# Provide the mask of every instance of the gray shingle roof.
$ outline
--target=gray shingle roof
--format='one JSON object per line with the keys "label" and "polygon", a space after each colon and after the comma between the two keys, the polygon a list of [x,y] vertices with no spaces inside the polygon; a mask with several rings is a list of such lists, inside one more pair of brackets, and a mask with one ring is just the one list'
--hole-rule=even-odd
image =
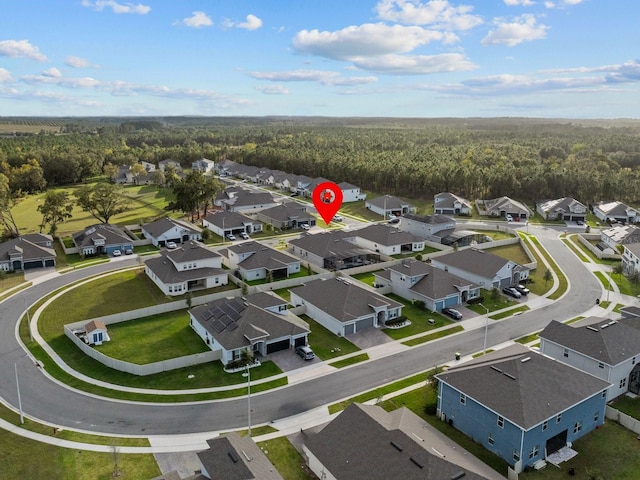
{"label": "gray shingle roof", "polygon": [[415,276],[423,275],[421,279],[409,289],[432,299],[439,299],[460,292],[461,288],[466,287],[478,287],[475,284],[450,273],[436,268],[419,261],[414,260],[407,266],[401,264],[394,267],[390,267],[390,270],[394,270],[404,275]]}
{"label": "gray shingle roof", "polygon": [[109,224],[95,224],[80,232],[75,233],[72,237],[75,245],[78,247],[89,246],[95,246],[94,240],[99,239],[103,239],[105,242],[105,246],[116,245],[120,245],[124,243],[132,244],[132,239],[127,236],[123,229],[115,225]]}
{"label": "gray shingle roof", "polygon": [[253,305],[264,309],[277,306],[285,305],[289,302],[276,295],[265,292],[256,292],[245,297],[247,302]]}
{"label": "gray shingle roof", "polygon": [[343,190],[349,190],[360,189],[357,186],[347,182],[342,182],[337,185]]}
{"label": "gray shingle roof", "polygon": [[142,226],[143,229],[155,238],[156,238],[177,226],[180,229],[185,230],[191,233],[199,233],[200,229],[193,225],[166,217],[146,224]]}
{"label": "gray shingle roof", "polygon": [[353,283],[336,278],[325,280],[320,279],[309,282],[302,286],[290,290],[307,302],[315,306],[341,322],[348,322],[374,312],[372,305],[377,307],[387,305],[387,308],[402,307],[400,303],[376,293],[372,292]]}
{"label": "gray shingle roof", "polygon": [[259,268],[265,268],[269,270],[284,268],[292,264],[300,263],[299,259],[290,255],[254,241],[250,241],[230,246],[227,250],[232,251],[238,254],[245,253],[252,253],[249,257],[240,262],[238,266],[247,270],[251,270]]}
{"label": "gray shingle roof", "polygon": [[393,209],[393,210],[400,209],[404,206],[412,206],[410,203],[399,198],[388,195],[383,196],[372,199],[365,202],[380,208]]}
{"label": "gray shingle roof", "polygon": [[464,206],[471,208],[471,203],[467,200],[452,193],[448,192],[442,192],[435,195],[434,198],[434,208],[441,209],[446,208],[450,209],[454,208],[454,204],[457,202],[461,203]]}
{"label": "gray shingle roof", "polygon": [[570,326],[553,320],[538,336],[570,349],[581,353],[609,365],[614,366],[630,358],[640,354],[640,331],[621,322],[614,322],[608,319],[594,318],[594,322],[589,321],[590,325],[586,326]]}
{"label": "gray shingle roof", "polygon": [[275,206],[261,211],[260,215],[279,221],[288,221],[292,219],[299,221],[314,219],[313,215],[306,211],[306,207],[302,206],[296,202],[293,202]]}
{"label": "gray shingle roof", "polygon": [[266,205],[270,204],[275,203],[275,200],[271,194],[266,192],[250,192],[245,190],[241,190],[232,198],[225,202],[236,207],[250,206],[259,205]]}
{"label": "gray shingle roof", "polygon": [[440,380],[522,428],[527,430],[547,420],[608,388],[610,384],[591,375],[537,353],[519,344],[483,356],[459,366],[450,369],[436,376]]}
{"label": "gray shingle roof", "polygon": [[543,211],[548,212],[566,213],[567,212],[573,213],[576,207],[580,207],[586,210],[586,207],[582,203],[571,197],[564,197],[562,198],[540,202],[540,207]]}
{"label": "gray shingle roof", "polygon": [[325,232],[318,234],[312,234],[304,235],[297,239],[292,240],[288,243],[322,258],[343,257],[373,253],[368,250],[360,248],[344,239],[353,235],[352,234],[341,230],[339,231]]}
{"label": "gray shingle roof", "polygon": [[[7,241],[0,244],[0,262],[6,262],[10,260],[10,254],[20,252],[24,263],[25,262],[33,261],[43,259],[52,259],[56,258],[56,254],[54,248],[45,247],[28,240],[29,236],[25,235],[25,236]],[[32,238],[37,241],[38,241],[38,238]]]}
{"label": "gray shingle roof", "polygon": [[220,211],[207,215],[203,220],[220,228],[231,229],[244,228],[248,224],[256,223],[256,221],[246,216],[236,212]]}
{"label": "gray shingle roof", "polygon": [[177,263],[201,260],[213,258],[220,258],[220,255],[197,241],[190,241],[182,243],[178,248],[164,252],[168,258]]}
{"label": "gray shingle roof", "polygon": [[427,215],[422,216],[414,214],[407,214],[403,216],[408,219],[423,223],[432,225],[437,224],[443,224],[456,223],[455,219],[452,218],[446,215],[439,214]]}
{"label": "gray shingle roof", "polygon": [[407,244],[417,242],[424,242],[424,240],[412,234],[384,224],[373,224],[363,228],[352,231],[351,235],[355,237],[359,237],[384,246],[390,246]]}
{"label": "gray shingle roof", "polygon": [[167,259],[167,251],[162,251],[160,257],[150,258],[145,261],[145,265],[165,284],[172,284],[216,276],[224,273],[225,270],[218,268],[213,268],[207,267],[203,268],[180,270],[176,270],[174,263]]}
{"label": "gray shingle roof", "polygon": [[487,277],[492,277],[510,261],[486,251],[470,248],[440,256],[434,259],[435,260],[449,266],[458,268]]}

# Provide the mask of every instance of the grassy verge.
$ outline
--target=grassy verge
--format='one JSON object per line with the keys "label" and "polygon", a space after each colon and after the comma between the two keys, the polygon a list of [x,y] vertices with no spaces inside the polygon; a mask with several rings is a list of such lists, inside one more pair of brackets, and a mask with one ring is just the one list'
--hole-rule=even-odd
{"label": "grassy verge", "polygon": [[519,232],[520,237],[525,241],[529,242],[533,246],[537,247],[541,254],[538,254],[534,248],[530,249],[538,265],[536,269],[530,273],[530,279],[532,282],[527,285],[534,294],[543,295],[548,289],[548,284],[543,277],[547,268],[543,261],[543,257],[548,264],[551,271],[557,276],[559,284],[557,289],[547,297],[550,299],[555,300],[561,297],[568,290],[568,281],[566,277],[559,268],[551,256],[546,251],[534,236]]}
{"label": "grassy verge", "polygon": [[519,338],[515,340],[517,343],[526,344],[530,343],[539,339],[539,332],[537,332]]}
{"label": "grassy verge", "polygon": [[[387,297],[398,302],[403,304],[402,314],[411,321],[411,325],[396,329],[384,328],[383,332],[393,339],[397,340],[425,332],[451,324],[452,322],[440,314],[425,309],[416,305],[405,299],[394,294],[388,294]],[[429,324],[429,319],[435,322],[433,325]]]}
{"label": "grassy verge", "polygon": [[311,332],[308,337],[310,345],[316,355],[323,360],[327,360],[345,355],[346,354],[356,352],[360,350],[359,348],[344,337],[339,337],[324,327],[307,315],[301,315],[300,318],[309,323]]}
{"label": "grassy verge", "polygon": [[575,240],[575,235],[572,235],[568,238],[563,236],[562,240],[569,249],[583,262],[589,262],[589,256],[584,253],[583,250],[576,246],[573,242],[568,239],[571,238],[571,240]]}
{"label": "grassy verge", "polygon": [[402,341],[403,345],[409,346],[413,346],[421,344],[447,336],[465,330],[462,326],[459,325],[449,328],[427,335],[410,340],[403,342]]}
{"label": "grassy verge", "polygon": [[353,365],[361,362],[369,360],[369,357],[367,353],[363,353],[358,355],[334,362],[329,364],[331,366],[337,368],[343,368],[347,366]]}
{"label": "grassy verge", "polygon": [[487,349],[486,352],[479,352],[472,355],[472,358],[476,358],[482,356],[486,354],[488,354],[494,351],[493,349]]}
{"label": "grassy verge", "polygon": [[[278,431],[277,429],[269,425],[265,425],[257,427],[252,427],[251,432],[251,437],[255,437],[267,434],[274,433]],[[249,432],[247,428],[243,430],[235,431],[240,436],[247,436]]]}
{"label": "grassy verge", "polygon": [[563,323],[569,324],[574,323],[581,320],[585,318],[584,316],[577,316]]}
{"label": "grassy verge", "polygon": [[527,311],[531,309],[526,305],[522,305],[519,307],[510,309],[506,311],[495,314],[489,317],[490,319],[495,320],[499,320],[516,314],[517,313]]}
{"label": "grassy verge", "polygon": [[288,302],[290,301],[290,297],[289,286],[288,288],[284,288],[275,290],[273,292]]}
{"label": "grassy verge", "polygon": [[594,274],[598,279],[605,289],[606,290],[613,291],[613,289],[612,284],[611,286],[612,281],[609,276],[605,275],[604,273],[599,271],[595,271]]}
{"label": "grassy verge", "polygon": [[33,282],[23,282],[19,287],[15,287],[11,292],[3,293],[5,294],[0,294],[0,301],[2,301],[16,293],[25,289],[31,286]]}
{"label": "grassy verge", "polygon": [[484,299],[482,305],[478,304],[468,304],[467,308],[481,315],[487,314],[487,310],[490,312],[503,309],[517,304],[519,303],[503,295],[497,295],[494,299],[491,291],[483,289],[481,291],[481,295]]}
{"label": "grassy verge", "polygon": [[317,478],[310,470],[301,454],[295,448],[286,437],[281,437],[258,443],[258,446],[262,449],[269,460],[276,468],[282,477],[287,480],[313,480]]}
{"label": "grassy verge", "polygon": [[368,285],[373,286],[375,282],[375,280],[374,273],[376,273],[380,271],[379,269],[378,271],[374,272],[368,272],[352,275],[352,277]]}

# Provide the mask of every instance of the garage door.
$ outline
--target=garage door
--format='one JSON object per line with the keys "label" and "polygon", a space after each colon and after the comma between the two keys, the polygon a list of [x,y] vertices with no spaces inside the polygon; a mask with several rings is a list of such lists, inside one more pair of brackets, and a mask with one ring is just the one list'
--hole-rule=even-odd
{"label": "garage door", "polygon": [[42,267],[42,262],[40,261],[35,261],[33,262],[24,262],[23,267],[26,271],[26,269],[38,268]]}
{"label": "garage door", "polygon": [[345,335],[353,334],[354,332],[354,324],[349,324],[345,325]]}
{"label": "garage door", "polygon": [[358,332],[368,328],[372,328],[374,325],[374,317],[370,317],[356,322],[356,331]]}
{"label": "garage door", "polygon": [[45,260],[45,266],[48,267],[54,267],[55,265],[55,260],[51,259],[49,260]]}
{"label": "garage door", "polygon": [[454,297],[450,297],[445,299],[445,306],[447,307],[451,307],[457,305],[459,302],[457,297],[455,295]]}
{"label": "garage door", "polygon": [[285,350],[289,348],[289,343],[290,343],[289,339],[285,339],[280,341],[274,342],[267,345],[267,349],[266,350],[267,354],[273,353],[279,351]]}
{"label": "garage door", "polygon": [[304,337],[300,337],[295,339],[294,344],[295,347],[302,346],[306,345],[306,338]]}

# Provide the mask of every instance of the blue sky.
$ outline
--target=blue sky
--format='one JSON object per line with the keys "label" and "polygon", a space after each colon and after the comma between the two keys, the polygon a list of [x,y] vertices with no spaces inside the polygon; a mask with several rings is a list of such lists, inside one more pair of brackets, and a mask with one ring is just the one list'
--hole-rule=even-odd
{"label": "blue sky", "polygon": [[591,118],[639,117],[640,93],[640,2],[633,0],[172,0],[18,0],[4,3],[0,22],[0,116],[193,115],[298,115],[429,117],[513,116]]}

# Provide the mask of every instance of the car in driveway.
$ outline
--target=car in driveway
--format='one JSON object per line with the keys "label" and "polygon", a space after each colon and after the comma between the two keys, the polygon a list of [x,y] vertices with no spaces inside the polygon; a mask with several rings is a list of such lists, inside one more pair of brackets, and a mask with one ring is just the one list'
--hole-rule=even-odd
{"label": "car in driveway", "polygon": [[228,233],[227,235],[226,233],[226,238],[231,241],[235,241],[236,239],[236,238],[232,233]]}
{"label": "car in driveway", "polygon": [[250,238],[248,234],[245,232],[241,232],[239,235],[242,239],[247,240]]}
{"label": "car in driveway", "polygon": [[112,253],[112,254],[114,257],[118,257],[122,255],[121,251],[119,250],[114,250]]}
{"label": "car in driveway", "polygon": [[336,214],[335,216],[334,214],[333,220],[337,222],[341,222],[345,219],[340,215]]}
{"label": "car in driveway", "polygon": [[315,355],[311,348],[307,346],[298,346],[296,349],[296,354],[300,356],[301,356],[302,359],[307,360],[313,360],[315,357]]}
{"label": "car in driveway", "polygon": [[517,290],[521,295],[525,296],[529,294],[531,292],[530,291],[525,285],[521,284],[516,284],[518,285],[514,285],[510,288],[513,288]]}
{"label": "car in driveway", "polygon": [[463,317],[461,313],[457,310],[452,308],[443,308],[442,311],[443,314],[447,315],[455,320],[461,320]]}
{"label": "car in driveway", "polygon": [[514,298],[518,299],[522,297],[521,293],[513,287],[507,287],[503,288],[503,293]]}
{"label": "car in driveway", "polygon": [[300,228],[304,229],[302,230],[307,230],[307,232],[310,228],[310,225],[307,223],[303,223],[299,224]]}
{"label": "car in driveway", "polygon": [[167,241],[166,243],[166,247],[169,249],[175,249],[177,248],[177,244],[175,242],[171,241]]}

